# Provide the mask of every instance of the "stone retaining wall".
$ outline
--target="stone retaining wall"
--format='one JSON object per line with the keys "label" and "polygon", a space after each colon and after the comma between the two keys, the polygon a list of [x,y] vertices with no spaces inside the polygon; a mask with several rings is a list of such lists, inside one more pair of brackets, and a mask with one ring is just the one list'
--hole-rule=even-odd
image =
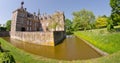
{"label": "stone retaining wall", "polygon": [[54,39],[55,45],[56,45],[62,42],[66,37],[65,31],[55,31],[54,34]]}
{"label": "stone retaining wall", "polygon": [[86,43],[86,44],[92,48],[97,52],[103,56],[105,56],[110,55],[106,52],[105,52],[94,46],[82,38],[78,37]]}
{"label": "stone retaining wall", "polygon": [[10,35],[9,31],[0,31],[0,37],[6,37],[10,36]]}
{"label": "stone retaining wall", "polygon": [[54,46],[58,43],[62,41],[60,40],[63,40],[63,36],[65,38],[64,32],[63,31],[60,31],[56,32],[15,32],[11,34],[11,38],[17,39],[20,40],[27,42],[38,44],[43,45]]}

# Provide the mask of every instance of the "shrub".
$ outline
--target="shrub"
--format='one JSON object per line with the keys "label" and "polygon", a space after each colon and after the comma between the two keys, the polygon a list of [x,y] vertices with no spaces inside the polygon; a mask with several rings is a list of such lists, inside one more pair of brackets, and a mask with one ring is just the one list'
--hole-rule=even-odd
{"label": "shrub", "polygon": [[8,52],[0,52],[0,57],[1,63],[15,63],[14,57]]}
{"label": "shrub", "polygon": [[113,25],[108,24],[110,25],[107,26],[107,30],[110,32],[115,32]]}

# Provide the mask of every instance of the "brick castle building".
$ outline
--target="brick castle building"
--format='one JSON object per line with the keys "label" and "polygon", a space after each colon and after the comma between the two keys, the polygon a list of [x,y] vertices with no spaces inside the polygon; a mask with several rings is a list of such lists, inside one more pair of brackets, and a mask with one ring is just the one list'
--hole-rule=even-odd
{"label": "brick castle building", "polygon": [[21,7],[17,9],[14,11],[13,12],[12,16],[11,31],[11,36],[10,34],[11,38],[12,38],[20,40],[27,42],[38,44],[45,45],[53,46],[60,42],[61,41],[65,38],[65,17],[63,12],[60,12],[58,11],[51,15],[47,15],[45,12],[42,16],[40,13],[40,10],[38,10],[38,13],[36,13],[34,12],[33,14],[27,11],[26,8],[23,7],[24,3],[25,2],[21,2]]}

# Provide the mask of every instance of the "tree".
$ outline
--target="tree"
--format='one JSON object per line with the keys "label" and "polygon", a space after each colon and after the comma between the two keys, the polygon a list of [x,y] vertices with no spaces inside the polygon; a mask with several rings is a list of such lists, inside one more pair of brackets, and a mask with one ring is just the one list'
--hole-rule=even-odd
{"label": "tree", "polygon": [[81,11],[73,12],[73,17],[74,15],[73,22],[73,27],[75,31],[77,31],[81,29],[87,30],[85,29],[91,29],[91,24],[93,24],[95,19],[95,18],[94,14],[90,11],[83,9]]}
{"label": "tree", "polygon": [[6,31],[6,27],[0,27],[0,31]]}
{"label": "tree", "polygon": [[0,28],[2,25],[3,24],[0,24]]}
{"label": "tree", "polygon": [[107,26],[107,22],[108,18],[104,15],[105,16],[100,16],[96,19],[96,23],[95,24],[97,28],[107,27],[105,26]]}
{"label": "tree", "polygon": [[64,27],[62,22],[63,20],[62,21],[63,17],[63,13],[62,15],[61,12],[57,12],[53,15],[52,16],[49,20],[48,29],[51,31],[59,31]]}
{"label": "tree", "polygon": [[107,30],[110,32],[114,30],[113,23],[112,19],[109,17],[107,21],[108,22],[107,25]]}
{"label": "tree", "polygon": [[111,18],[113,20],[113,24],[116,25],[118,25],[120,22],[120,0],[110,0],[110,5],[112,9]]}
{"label": "tree", "polygon": [[6,27],[7,31],[10,31],[11,27],[11,20],[8,20],[6,23]]}
{"label": "tree", "polygon": [[70,19],[66,19],[65,21],[66,33],[69,34],[67,35],[72,34],[73,29],[72,28],[72,21]]}

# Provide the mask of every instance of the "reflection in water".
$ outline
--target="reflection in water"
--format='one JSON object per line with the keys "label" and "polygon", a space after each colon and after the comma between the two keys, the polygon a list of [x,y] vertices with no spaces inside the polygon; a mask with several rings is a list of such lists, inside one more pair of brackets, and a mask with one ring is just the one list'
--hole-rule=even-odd
{"label": "reflection in water", "polygon": [[68,36],[62,43],[54,47],[50,46],[45,46],[37,45],[25,42],[23,42],[18,40],[10,39],[9,37],[3,38],[13,44],[15,46],[21,49],[30,53],[35,54],[37,55],[46,57],[51,58],[65,60],[72,60],[83,59],[87,59],[94,58],[102,56],[103,55],[101,55],[95,51],[95,50],[90,47],[80,39],[74,36]]}

